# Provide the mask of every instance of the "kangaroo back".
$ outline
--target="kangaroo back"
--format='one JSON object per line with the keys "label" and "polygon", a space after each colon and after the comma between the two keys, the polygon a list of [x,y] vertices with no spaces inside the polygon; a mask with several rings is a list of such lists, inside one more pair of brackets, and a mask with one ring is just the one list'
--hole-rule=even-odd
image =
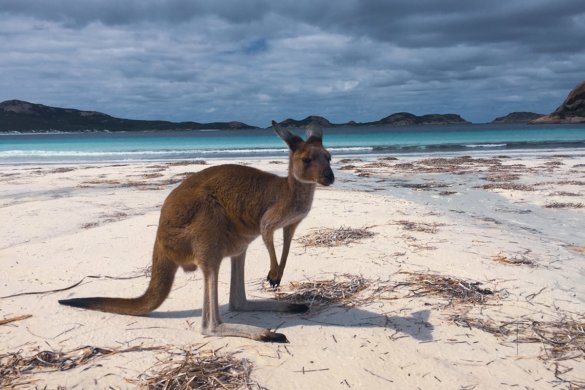
{"label": "kangaroo back", "polygon": [[173,283],[175,274],[178,268],[176,264],[169,260],[161,254],[155,245],[151,275],[149,285],[144,294],[136,298],[118,298],[100,297],[78,298],[59,300],[59,304],[75,307],[113,313],[129,315],[144,315],[154,310],[159,307],[169,294]]}

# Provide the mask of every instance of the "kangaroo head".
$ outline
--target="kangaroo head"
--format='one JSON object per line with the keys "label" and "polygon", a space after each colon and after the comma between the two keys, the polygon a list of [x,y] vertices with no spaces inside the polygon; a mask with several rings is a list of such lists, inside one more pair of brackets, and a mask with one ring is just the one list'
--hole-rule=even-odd
{"label": "kangaroo head", "polygon": [[334,175],[330,166],[331,154],[324,147],[322,143],[323,129],[314,123],[310,124],[307,129],[307,137],[306,141],[273,121],[272,124],[275,131],[285,142],[288,146],[290,150],[290,160],[289,171],[294,177],[297,180],[304,183],[317,183],[326,186],[331,185],[334,181]]}

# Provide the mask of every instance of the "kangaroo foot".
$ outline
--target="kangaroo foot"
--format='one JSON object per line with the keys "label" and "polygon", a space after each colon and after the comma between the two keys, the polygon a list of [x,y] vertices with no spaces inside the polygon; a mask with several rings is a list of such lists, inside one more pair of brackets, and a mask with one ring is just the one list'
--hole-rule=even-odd
{"label": "kangaroo foot", "polygon": [[264,328],[241,324],[230,324],[222,323],[217,325],[202,329],[202,334],[209,336],[226,337],[242,337],[264,342],[288,343],[288,340],[284,334],[274,332]]}
{"label": "kangaroo foot", "polygon": [[288,338],[284,335],[285,334],[268,331],[270,332],[266,333],[260,341],[266,342],[283,343],[289,343]]}

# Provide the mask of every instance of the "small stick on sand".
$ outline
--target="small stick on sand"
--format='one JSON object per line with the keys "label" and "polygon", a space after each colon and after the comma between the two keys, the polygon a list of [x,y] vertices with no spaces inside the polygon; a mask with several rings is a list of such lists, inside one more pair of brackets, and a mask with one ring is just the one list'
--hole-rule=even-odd
{"label": "small stick on sand", "polygon": [[65,291],[76,287],[81,284],[84,280],[88,278],[99,279],[103,278],[105,279],[124,280],[140,278],[146,275],[141,275],[125,277],[115,277],[104,275],[89,275],[84,277],[76,283],[67,287],[58,289],[41,291],[26,292],[18,293],[0,297],[0,299],[10,298],[15,297],[27,295],[33,295],[46,294]]}
{"label": "small stick on sand", "polygon": [[393,383],[393,380],[389,379],[388,379],[377,374],[365,368],[364,369],[365,371],[376,377],[384,380],[388,382]]}
{"label": "small stick on sand", "polygon": [[25,315],[21,315],[16,317],[8,318],[1,320],[0,321],[0,325],[3,325],[14,322],[30,318],[33,315],[27,314]]}

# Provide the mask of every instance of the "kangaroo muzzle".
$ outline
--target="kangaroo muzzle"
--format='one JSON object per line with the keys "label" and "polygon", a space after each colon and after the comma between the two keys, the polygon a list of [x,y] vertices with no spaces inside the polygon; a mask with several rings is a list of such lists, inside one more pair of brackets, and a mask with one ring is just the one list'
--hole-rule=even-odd
{"label": "kangaroo muzzle", "polygon": [[325,171],[318,182],[322,185],[327,186],[328,186],[334,183],[335,179],[334,174],[331,168],[329,168],[329,169]]}

